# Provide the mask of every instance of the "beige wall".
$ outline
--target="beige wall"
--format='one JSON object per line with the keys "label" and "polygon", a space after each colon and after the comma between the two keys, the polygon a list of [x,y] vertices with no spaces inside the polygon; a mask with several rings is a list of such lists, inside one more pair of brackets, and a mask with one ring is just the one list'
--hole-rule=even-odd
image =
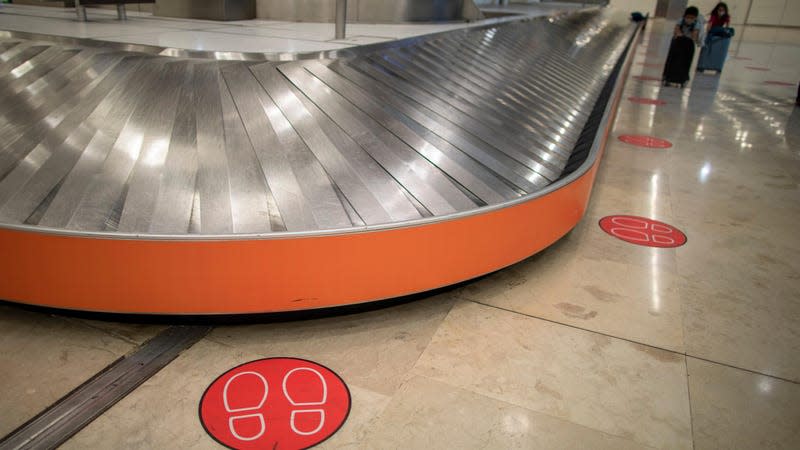
{"label": "beige wall", "polygon": [[748,19],[748,24],[776,25],[791,26],[800,26],[800,0],[753,0],[753,4],[750,15]]}
{"label": "beige wall", "polygon": [[[730,14],[732,18],[732,24],[740,24],[744,23],[747,13],[749,4],[751,0],[728,0],[724,2],[728,5]],[[699,8],[700,12],[707,18],[713,7],[717,4],[719,0],[690,0],[690,4]]]}

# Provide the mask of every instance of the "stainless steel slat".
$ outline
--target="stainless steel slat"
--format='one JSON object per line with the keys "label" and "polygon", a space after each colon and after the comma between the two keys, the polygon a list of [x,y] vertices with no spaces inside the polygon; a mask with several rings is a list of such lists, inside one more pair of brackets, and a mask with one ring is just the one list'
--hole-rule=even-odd
{"label": "stainless steel slat", "polygon": [[429,210],[435,214],[440,214],[468,209],[475,206],[464,194],[434,166],[350,104],[336,93],[327,88],[297,64],[286,64],[279,68],[295,85],[324,111],[390,173],[397,179]]}
{"label": "stainless steel slat", "polygon": [[173,234],[188,233],[195,196],[195,183],[199,158],[197,150],[196,127],[197,123],[193,106],[194,88],[194,64],[189,64],[183,74],[178,101],[178,107],[162,175],[159,181],[159,188],[152,220],[147,231],[157,234]]}
{"label": "stainless steel slat", "polygon": [[[538,180],[542,183],[547,182],[543,178],[522,164],[499,151],[495,151],[489,144],[479,139],[433,111],[419,104],[413,104],[398,95],[393,95],[375,80],[339,61],[335,61],[330,64],[331,69],[365,89],[373,96],[383,102],[392,106],[423,128],[429,130],[445,141],[461,150],[474,159],[505,178],[513,185],[525,192],[533,192],[537,186],[533,180]],[[407,122],[408,126],[415,126]]]}
{"label": "stainless steel slat", "polygon": [[[18,164],[14,170],[0,182],[0,215],[15,222],[22,222],[37,208],[39,204],[73,167],[80,160],[96,151],[98,143],[103,141],[105,136],[97,132],[117,111],[112,111],[110,104],[117,101],[126,93],[123,89],[116,93],[112,91],[114,86],[130,77],[132,70],[138,65],[138,61],[130,60],[111,67],[86,89],[84,102],[79,102],[71,111],[71,118],[62,122]],[[53,203],[56,207],[52,212],[48,210],[43,217],[45,224],[57,223],[64,226],[72,213],[72,208],[65,212],[60,209],[66,196],[59,191]],[[67,182],[63,187],[71,187],[72,183]],[[109,92],[113,92],[110,97],[106,97]]]}
{"label": "stainless steel slat", "polygon": [[247,68],[240,64],[223,72],[226,82],[235,102],[261,166],[265,179],[271,190],[287,230],[316,229],[318,225],[308,200],[304,195],[299,181],[286,152],[282,147],[265,112],[266,108],[272,103],[271,99],[265,98],[266,94]]}
{"label": "stainless steel slat", "polygon": [[[155,88],[165,61],[145,61],[142,66],[143,78],[138,85],[138,95],[126,95],[116,103],[134,103],[135,107],[122,128],[116,140],[87,188],[65,228],[77,230],[90,230],[105,229],[117,230],[131,173],[141,153],[145,141],[146,127],[151,126],[153,122],[147,120],[157,112],[155,106],[162,92]],[[152,70],[154,65],[157,70]]]}
{"label": "stainless steel slat", "polygon": [[[280,146],[285,151],[285,155],[297,177],[302,194],[306,199],[317,224],[323,229],[348,227],[352,224],[333,186],[333,182],[319,161],[306,145],[269,95],[264,95],[264,89],[253,87],[261,98],[262,106],[273,129]],[[255,81],[252,73],[248,73],[250,82]],[[254,86],[260,86],[257,82]]]}
{"label": "stainless steel slat", "polygon": [[484,167],[476,163],[461,152],[454,152],[438,148],[434,144],[427,141],[389,113],[380,105],[345,79],[332,72],[318,62],[313,61],[304,64],[305,68],[316,77],[326,83],[334,90],[354,104],[416,151],[452,177],[476,196],[488,204],[502,201],[516,196],[516,194]]}
{"label": "stainless steel slat", "polygon": [[0,76],[4,76],[16,68],[39,54],[52,47],[48,45],[35,45],[32,43],[23,43],[10,49],[0,55]]}
{"label": "stainless steel slat", "polygon": [[311,152],[312,151],[336,184],[337,188],[348,201],[358,218],[366,224],[374,224],[390,222],[393,217],[369,189],[370,181],[364,179],[360,173],[355,171],[317,124],[298,98],[288,88],[288,83],[274,67],[266,64],[250,68],[294,128],[303,139]]}
{"label": "stainless steel slat", "polygon": [[118,230],[124,232],[132,232],[149,229],[158,196],[159,180],[167,174],[163,170],[169,148],[176,112],[182,73],[186,70],[187,62],[173,62],[165,65],[160,72],[160,78],[149,87],[157,88],[161,93],[153,103],[151,111],[140,126],[144,130],[141,149],[128,181],[129,186],[121,214]]}
{"label": "stainless steel slat", "polygon": [[37,40],[0,32],[0,223],[132,235],[173,234],[229,235],[351,229],[477,210],[484,205],[496,205],[536,192],[559,179],[611,69],[635,27],[621,14],[597,10],[578,14],[467,29],[338,52],[295,62],[256,62],[257,56],[241,54],[241,61],[209,61],[210,52],[193,59],[133,52],[116,46],[36,36]]}
{"label": "stainless steel slat", "polygon": [[[500,121],[499,126],[517,135],[525,135],[520,139],[528,139],[541,146],[541,151],[537,154],[543,159],[549,162],[549,157],[554,155],[565,163],[571,149],[567,149],[542,130],[547,126],[542,122],[527,115],[519,108],[510,109],[495,98],[495,84],[485,87],[477,84],[453,71],[451,66],[439,65],[447,61],[437,62],[425,57],[415,48],[413,53],[405,54],[400,51],[394,53],[398,58],[420,70],[432,83],[441,88],[446,88],[449,93],[457,96],[472,105],[480,108],[483,117],[491,117]],[[563,169],[563,165],[559,163],[553,163],[554,167],[559,170]],[[558,147],[556,152],[553,146]]]}
{"label": "stainless steel slat", "polygon": [[194,102],[197,136],[198,160],[198,169],[196,183],[196,190],[199,197],[200,217],[200,233],[232,233],[233,227],[228,160],[224,150],[225,146],[219,78],[219,69],[216,62],[195,66]]}
{"label": "stainless steel slat", "polygon": [[386,209],[394,221],[408,220],[432,215],[403,186],[345,132],[337,125],[296,87],[289,83],[285,83],[289,90],[309,113],[331,143],[364,182],[369,182],[372,191]]}
{"label": "stainless steel slat", "polygon": [[[24,129],[24,131],[16,135],[10,129],[11,137],[0,145],[0,180],[27,156],[29,152],[46,139],[51,140],[50,144],[55,144],[63,140],[63,133],[73,129],[82,121],[114,86],[100,82],[105,80],[101,77],[97,77],[55,108],[48,111],[46,116],[35,115],[35,124]],[[120,74],[121,77],[128,74]],[[99,85],[102,89],[96,89]]]}
{"label": "stainless steel slat", "polygon": [[80,56],[83,51],[76,49],[70,49],[62,51],[59,51],[56,57],[38,64],[34,65],[31,69],[21,76],[4,84],[0,98],[1,101],[8,101],[15,102],[23,91],[31,92],[35,92],[38,86],[45,84],[48,77],[51,73],[56,73],[68,71],[80,62],[85,59]]}
{"label": "stainless steel slat", "polygon": [[[223,78],[219,78],[225,134],[225,150],[228,161],[230,174],[231,206],[234,232],[241,233],[256,233],[267,232],[271,230],[270,211],[268,197],[269,189],[266,184],[256,156],[231,95]],[[280,215],[276,210],[275,214]]]}
{"label": "stainless steel slat", "polygon": [[555,173],[527,154],[527,149],[523,149],[512,142],[507,141],[507,137],[497,133],[488,126],[464,113],[449,104],[442,102],[419,90],[413,85],[405,81],[387,74],[377,69],[367,62],[354,61],[351,65],[392,88],[397,93],[408,97],[421,105],[424,105],[450,121],[469,131],[515,160],[523,164],[545,179],[537,183],[543,185],[557,177]]}
{"label": "stainless steel slat", "polygon": [[[484,84],[492,86],[492,94],[498,102],[502,102],[510,108],[519,110],[527,114],[532,121],[542,127],[543,132],[549,131],[551,133],[559,131],[562,122],[558,122],[559,127],[555,128],[552,123],[553,119],[565,113],[553,107],[549,96],[523,94],[520,90],[515,92],[510,89],[513,79],[506,74],[495,76],[483,60],[465,58],[461,53],[455,54],[449,49],[440,50],[433,42],[420,47],[422,52],[432,58],[436,58],[447,63],[458,72],[462,72],[473,77],[472,82],[478,86]],[[571,127],[568,132],[578,134],[577,130]]]}
{"label": "stainless steel slat", "polygon": [[123,57],[122,54],[95,56],[96,51],[84,51],[80,54],[86,57],[85,61],[74,68],[68,63],[31,84],[13,98],[11,107],[0,112],[0,135],[5,139],[11,139],[52,112],[64,103],[69,101],[100,74],[104,73],[108,66],[116,63]]}

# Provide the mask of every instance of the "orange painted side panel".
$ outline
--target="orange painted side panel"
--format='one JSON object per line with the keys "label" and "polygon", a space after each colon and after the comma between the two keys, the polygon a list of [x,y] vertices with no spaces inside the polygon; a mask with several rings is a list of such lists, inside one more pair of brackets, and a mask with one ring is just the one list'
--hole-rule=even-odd
{"label": "orange painted side panel", "polygon": [[525,258],[548,246],[574,227],[584,212],[594,176],[595,168],[575,182],[549,195],[526,203],[485,214],[422,226],[344,235],[285,239],[207,241],[167,241],[125,240],[59,236],[30,232],[0,230],[0,275],[0,298],[16,302],[79,310],[130,313],[181,314],[228,314],[300,310],[357,303],[400,296],[448,285],[494,271]]}

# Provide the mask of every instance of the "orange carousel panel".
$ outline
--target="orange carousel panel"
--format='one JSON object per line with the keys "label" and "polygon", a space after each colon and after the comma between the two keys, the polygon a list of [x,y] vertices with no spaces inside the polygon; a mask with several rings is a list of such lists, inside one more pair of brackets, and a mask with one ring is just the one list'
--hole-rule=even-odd
{"label": "orange carousel panel", "polygon": [[4,281],[0,287],[0,298],[21,303],[76,310],[141,314],[232,314],[289,311],[345,305],[406,295],[452,284],[500,269],[532,255],[553,243],[576,225],[585,210],[596,170],[596,162],[593,168],[571,184],[549,194],[518,205],[464,218],[411,227],[339,235],[277,239],[190,241],[131,240],[76,237],[13,230],[0,230],[0,246],[3,250],[0,268]]}

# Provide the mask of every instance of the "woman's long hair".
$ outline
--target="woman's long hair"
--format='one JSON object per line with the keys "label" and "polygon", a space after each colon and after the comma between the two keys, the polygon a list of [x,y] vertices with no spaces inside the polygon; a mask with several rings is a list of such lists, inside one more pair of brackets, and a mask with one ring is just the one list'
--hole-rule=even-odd
{"label": "woman's long hair", "polygon": [[[710,13],[710,16],[724,18],[729,16],[729,8],[727,4],[723,2],[719,2]],[[721,16],[718,15],[718,11],[720,7],[724,7],[725,9],[725,14]]]}

